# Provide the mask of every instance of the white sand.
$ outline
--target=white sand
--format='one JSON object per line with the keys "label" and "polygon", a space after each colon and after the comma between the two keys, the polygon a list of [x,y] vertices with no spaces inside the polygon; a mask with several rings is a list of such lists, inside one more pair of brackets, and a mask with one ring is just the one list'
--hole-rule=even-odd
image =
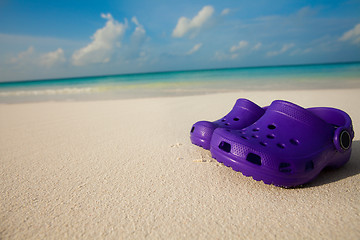
{"label": "white sand", "polygon": [[[93,239],[259,239],[360,239],[360,89],[347,90],[281,91],[245,92],[186,97],[85,102],[71,102],[0,105],[0,239],[66,239],[70,238]],[[356,135],[350,162],[341,169],[324,171],[316,180],[302,188],[284,189],[258,182],[218,163],[210,157],[210,152],[190,144],[189,133],[192,124],[199,120],[215,120],[226,114],[239,97],[247,98],[261,105],[267,105],[276,99],[290,100],[304,107],[327,106],[343,109],[352,117]]]}

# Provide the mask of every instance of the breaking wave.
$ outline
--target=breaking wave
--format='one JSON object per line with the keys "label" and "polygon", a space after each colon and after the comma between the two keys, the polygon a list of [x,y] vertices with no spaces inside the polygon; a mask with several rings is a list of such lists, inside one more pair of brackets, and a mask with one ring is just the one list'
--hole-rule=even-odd
{"label": "breaking wave", "polygon": [[5,91],[0,91],[0,97],[17,96],[32,96],[53,95],[69,95],[73,94],[90,93],[95,92],[95,88],[86,87],[88,88],[71,88],[51,89],[46,89],[40,90],[42,89],[32,90],[25,90]]}

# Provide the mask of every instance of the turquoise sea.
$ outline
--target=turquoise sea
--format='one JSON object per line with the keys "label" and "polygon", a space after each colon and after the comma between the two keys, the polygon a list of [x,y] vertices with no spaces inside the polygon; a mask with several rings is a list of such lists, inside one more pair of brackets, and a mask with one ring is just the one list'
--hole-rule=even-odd
{"label": "turquoise sea", "polygon": [[354,63],[323,64],[263,67],[257,67],[199,70],[147,73],[101,76],[75,78],[6,82],[0,83],[0,103],[32,102],[43,101],[84,100],[115,99],[153,97],[166,96],[166,97],[215,93],[237,91],[287,89],[326,89],[349,88],[360,88],[360,62]]}

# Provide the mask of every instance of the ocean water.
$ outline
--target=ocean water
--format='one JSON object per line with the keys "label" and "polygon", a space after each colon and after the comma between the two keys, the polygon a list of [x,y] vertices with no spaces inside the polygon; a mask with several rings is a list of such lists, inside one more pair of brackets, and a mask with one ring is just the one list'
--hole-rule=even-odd
{"label": "ocean water", "polygon": [[183,71],[148,73],[117,75],[89,77],[43,80],[0,83],[0,103],[32,102],[43,101],[62,101],[67,100],[74,101],[108,99],[115,99],[172,96],[182,96],[237,91],[287,89],[325,89],[348,88],[360,88],[360,63],[352,63],[326,64],[265,67],[238,68]]}

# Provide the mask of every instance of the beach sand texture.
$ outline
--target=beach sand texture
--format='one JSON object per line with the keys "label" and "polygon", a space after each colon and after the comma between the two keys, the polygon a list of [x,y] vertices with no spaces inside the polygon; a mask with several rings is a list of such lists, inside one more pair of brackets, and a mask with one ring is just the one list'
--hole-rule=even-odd
{"label": "beach sand texture", "polygon": [[[0,104],[0,200],[1,204],[0,227],[0,239],[175,239],[360,239],[360,89],[336,90],[269,91],[226,93],[197,96],[80,102],[51,102],[20,104]],[[211,158],[210,152],[191,144],[189,134],[192,124],[199,120],[216,120],[229,112],[237,98],[247,98],[262,106],[269,105],[274,99],[284,99],[305,107],[324,106],[339,108],[345,111],[352,117],[355,133],[352,157],[345,166],[337,170],[325,170],[312,182],[300,188],[286,189],[264,184],[220,164]]]}

